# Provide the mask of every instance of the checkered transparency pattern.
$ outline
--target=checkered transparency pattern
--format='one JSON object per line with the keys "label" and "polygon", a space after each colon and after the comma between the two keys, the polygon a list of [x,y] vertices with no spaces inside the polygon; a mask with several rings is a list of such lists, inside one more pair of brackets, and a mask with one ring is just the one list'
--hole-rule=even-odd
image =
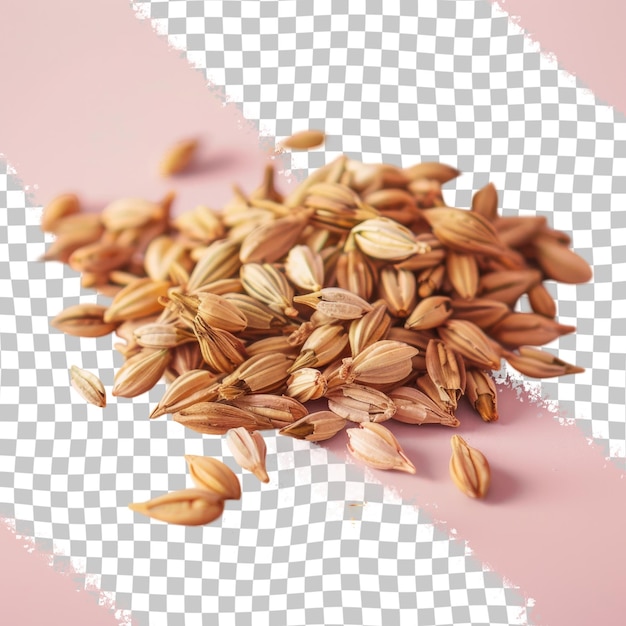
{"label": "checkered transparency pattern", "polygon": [[310,3],[292,1],[134,1],[138,15],[151,19],[155,27],[215,84],[224,87],[227,99],[238,103],[247,118],[258,123],[261,133],[280,139],[304,128],[321,128],[329,135],[324,150],[293,154],[291,167],[296,174],[305,174],[343,153],[360,160],[408,165],[421,160],[440,160],[462,169],[464,175],[448,185],[446,200],[454,206],[469,206],[472,193],[490,181],[497,185],[504,214],[544,215],[555,228],[572,234],[574,249],[594,266],[594,282],[579,286],[549,284],[549,289],[557,300],[559,321],[577,325],[577,332],[548,345],[562,358],[588,368],[584,374],[542,383],[543,396],[558,401],[561,414],[574,419],[587,435],[594,438],[619,467],[626,468],[626,338],[626,325],[620,312],[626,304],[626,284],[622,279],[626,264],[626,215],[622,209],[626,198],[626,124],[623,116],[602,105],[572,77],[559,70],[555,61],[540,55],[538,49],[498,8],[483,0],[389,1],[322,0]]}
{"label": "checkered transparency pattern", "polygon": [[[382,624],[526,624],[526,601],[472,556],[464,544],[437,530],[425,514],[363,476],[361,469],[336,458],[320,447],[267,433],[269,484],[265,485],[235,465],[222,437],[203,437],[169,420],[147,420],[148,413],[163,393],[163,384],[136,399],[111,398],[104,410],[88,404],[70,388],[68,370],[72,363],[98,374],[109,390],[121,361],[111,338],[79,339],[49,329],[49,318],[71,304],[99,300],[80,289],[78,274],[59,264],[37,262],[49,239],[39,230],[41,207],[31,207],[21,183],[0,160],[0,412],[3,432],[0,442],[0,517],[14,519],[16,533],[35,538],[38,549],[55,549],[54,565],[68,565],[85,574],[85,587],[97,587],[118,607],[120,623],[156,626],[221,624],[274,626],[279,624],[376,626]],[[134,514],[124,505],[190,486],[183,454],[201,454],[223,459],[239,475],[245,496],[238,502],[228,501],[223,517],[207,527],[185,527],[161,524]]]}
{"label": "checkered transparency pattern", "polygon": [[[220,624],[435,624],[524,624],[526,613],[523,598],[468,554],[464,546],[435,530],[426,516],[323,450],[284,438],[267,437],[271,482],[267,487],[235,468],[220,438],[202,438],[169,421],[144,419],[164,387],[131,401],[118,399],[103,411],[86,404],[69,389],[67,369],[72,363],[98,373],[109,389],[118,363],[111,339],[80,340],[49,331],[49,318],[68,305],[95,298],[80,290],[76,274],[60,266],[35,262],[45,247],[37,209],[27,208],[25,193],[15,178],[0,169],[0,403],[4,431],[0,444],[0,515],[15,518],[18,533],[53,540],[58,548],[77,561],[142,625],[203,624],[218,617]],[[467,207],[473,191],[492,180],[497,186],[505,214],[545,214],[556,228],[573,233],[573,247],[594,265],[594,283],[580,286],[551,285],[561,321],[577,325],[578,332],[551,345],[563,359],[588,367],[586,374],[542,384],[543,394],[558,401],[563,414],[572,418],[622,466],[626,451],[624,407],[626,383],[623,310],[626,299],[626,221],[621,207],[626,197],[626,127],[624,119],[605,107],[537,51],[508,19],[484,0],[443,0],[428,2],[250,0],[232,1],[134,2],[137,12],[148,19],[254,121],[268,141],[308,127],[322,128],[330,135],[324,149],[292,156],[291,171],[300,177],[343,152],[356,159],[406,165],[422,160],[439,160],[458,166],[465,174],[447,187],[448,203]],[[142,520],[123,505],[188,485],[183,457],[186,452],[223,457],[243,479],[245,498],[229,503],[222,519],[207,528],[185,529]]]}

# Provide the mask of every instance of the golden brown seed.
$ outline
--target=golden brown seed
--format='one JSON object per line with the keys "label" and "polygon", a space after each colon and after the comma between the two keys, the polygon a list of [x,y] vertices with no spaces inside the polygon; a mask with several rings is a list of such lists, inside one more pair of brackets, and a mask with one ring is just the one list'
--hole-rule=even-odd
{"label": "golden brown seed", "polygon": [[283,140],[280,144],[285,148],[295,150],[308,150],[318,147],[324,143],[325,135],[322,131],[310,129],[298,132]]}
{"label": "golden brown seed", "polygon": [[452,454],[449,468],[451,477],[456,486],[464,493],[472,498],[484,498],[490,486],[491,476],[489,464],[484,455],[476,449],[469,446],[466,441],[457,435],[453,435],[451,439]]}
{"label": "golden brown seed", "polygon": [[227,444],[236,462],[243,468],[253,473],[260,480],[265,483],[269,483],[269,477],[266,470],[266,444],[261,434],[257,431],[250,432],[240,427],[229,430],[226,437]]}
{"label": "golden brown seed", "polygon": [[324,207],[324,201],[330,201],[331,204],[342,205],[345,209],[358,205],[359,197],[354,191],[347,186],[337,182],[324,181],[315,183],[309,187],[307,196],[304,203],[312,207]]}
{"label": "golden brown seed", "polygon": [[438,333],[450,348],[456,351],[469,362],[490,370],[498,370],[500,366],[500,353],[496,351],[494,345],[480,328],[471,322],[458,319],[449,319],[445,324],[437,329]]}
{"label": "golden brown seed", "polygon": [[210,523],[219,518],[223,512],[224,506],[224,498],[205,489],[187,489],[163,495],[146,502],[129,504],[129,509],[155,519],[169,523],[184,525],[202,525]]}
{"label": "golden brown seed", "polygon": [[491,328],[489,332],[493,339],[505,346],[515,348],[521,345],[533,345],[538,346],[548,343],[565,334],[575,331],[575,326],[561,324],[544,316],[533,313],[512,312],[506,317]]}
{"label": "golden brown seed", "polygon": [[412,358],[419,352],[416,348],[402,342],[389,340],[381,340],[368,345],[354,357],[345,358],[338,375],[348,383],[357,382],[363,384],[385,384],[398,382],[410,375],[412,371]]}
{"label": "golden brown seed", "polygon": [[348,160],[345,165],[345,169],[352,174],[351,182],[351,186],[358,191],[366,195],[380,189],[391,187],[397,187],[404,188],[411,182],[411,178],[402,170],[393,165],[383,164],[366,164]]}
{"label": "golden brown seed", "polygon": [[247,294],[288,317],[296,317],[298,313],[293,306],[293,290],[286,277],[270,264],[245,263],[240,270],[240,276],[244,288]]}
{"label": "golden brown seed", "polygon": [[291,374],[287,382],[287,388],[285,394],[301,402],[306,402],[320,398],[327,392],[327,381],[321,372],[314,368],[301,368]]}
{"label": "golden brown seed", "polygon": [[498,420],[497,401],[497,394],[494,381],[491,375],[486,371],[475,368],[469,368],[466,373],[467,380],[465,392],[470,403],[485,422],[490,422]]}
{"label": "golden brown seed", "polygon": [[373,293],[375,285],[377,281],[377,272],[370,259],[357,248],[338,254],[336,262],[336,279],[338,287],[349,291],[366,300],[370,299]]}
{"label": "golden brown seed", "polygon": [[52,319],[50,323],[53,327],[67,334],[82,337],[98,337],[106,335],[116,330],[119,324],[116,322],[105,322],[104,317],[107,307],[97,304],[85,303],[68,307]]}
{"label": "golden brown seed", "polygon": [[197,262],[190,275],[187,287],[188,291],[192,292],[206,284],[225,278],[231,278],[238,272],[241,265],[239,258],[239,242],[228,240],[219,240],[212,243],[203,250],[199,258],[195,259]]}
{"label": "golden brown seed", "polygon": [[302,346],[301,350],[290,369],[290,373],[305,367],[321,367],[335,360],[343,353],[348,344],[348,334],[342,326],[338,325],[325,324],[314,329]]}
{"label": "golden brown seed", "polygon": [[303,344],[307,341],[307,340],[316,328],[327,325],[333,324],[335,320],[329,319],[323,319],[319,320],[310,320],[306,322],[302,322],[299,327],[292,332],[288,337],[288,341],[290,346],[298,348],[298,354]]}
{"label": "golden brown seed", "polygon": [[275,392],[282,388],[289,376],[289,370],[294,361],[293,357],[279,353],[261,354],[249,358],[234,371],[223,379],[219,389],[220,399],[231,400],[248,393],[266,393]]}
{"label": "golden brown seed", "polygon": [[384,393],[365,385],[353,384],[346,384],[328,389],[326,395],[329,409],[338,415],[354,422],[372,421],[379,422],[388,420],[395,414],[396,408],[392,400]]}
{"label": "golden brown seed", "polygon": [[533,311],[534,312],[549,318],[554,318],[557,312],[556,303],[548,290],[542,282],[527,291],[529,302]]}
{"label": "golden brown seed", "polygon": [[156,323],[166,323],[169,321],[161,316],[153,315],[149,316],[128,320],[119,324],[115,331],[116,335],[130,344],[137,344],[135,333],[135,331],[143,326]]}
{"label": "golden brown seed", "polygon": [[408,192],[401,189],[386,188],[374,191],[364,196],[363,200],[368,205],[376,209],[382,216],[390,218],[404,225],[409,225],[420,218],[421,214],[417,207],[416,200],[414,196]]}
{"label": "golden brown seed", "polygon": [[246,317],[246,331],[253,332],[264,332],[264,334],[269,334],[280,332],[291,323],[285,316],[273,310],[253,297],[246,294],[238,293],[231,293],[223,295],[225,299],[236,306],[239,311]]}
{"label": "golden brown seed", "polygon": [[94,242],[81,247],[73,251],[69,257],[68,261],[68,265],[76,271],[83,272],[106,272],[123,266],[131,259],[133,252],[133,248],[121,246],[114,244],[109,245],[98,242]]}
{"label": "golden brown seed", "polygon": [[142,325],[134,331],[135,339],[140,346],[147,348],[173,348],[194,339],[194,334],[189,331],[177,327],[173,324],[155,323]]}
{"label": "golden brown seed", "polygon": [[304,201],[305,206],[313,211],[311,224],[323,227],[334,232],[343,233],[363,221],[378,216],[378,211],[365,203],[348,187],[339,183],[324,182],[315,184],[309,188],[309,192]]}
{"label": "golden brown seed", "polygon": [[424,270],[443,265],[445,266],[445,262],[447,251],[443,248],[433,249],[421,254],[413,255],[401,262],[394,264],[394,268],[414,271]]}
{"label": "golden brown seed", "polygon": [[443,283],[445,278],[445,264],[441,264],[423,270],[417,275],[418,291],[418,295],[422,298],[427,298],[431,296],[441,289]]}
{"label": "golden brown seed", "polygon": [[477,292],[479,283],[479,270],[476,257],[472,254],[461,253],[449,250],[446,260],[446,270],[447,276],[460,298],[467,299],[474,298]]}
{"label": "golden brown seed", "polygon": [[165,177],[174,175],[182,172],[189,167],[197,151],[199,143],[197,139],[186,139],[178,142],[171,146],[165,154],[159,166],[159,171],[161,175]]}
{"label": "golden brown seed", "polygon": [[305,406],[295,399],[291,397],[272,394],[249,394],[234,399],[230,401],[232,405],[245,410],[255,416],[257,423],[262,424],[267,423],[269,428],[280,428],[297,420],[306,415],[308,411]]}
{"label": "golden brown seed", "polygon": [[94,405],[102,408],[106,406],[106,393],[103,385],[99,378],[92,373],[72,365],[70,369],[70,379],[72,387],[88,402]]}
{"label": "golden brown seed", "polygon": [[541,216],[503,216],[494,221],[494,225],[502,242],[508,246],[513,247],[520,247],[532,241],[534,237],[546,227],[546,218]]}
{"label": "golden brown seed", "polygon": [[250,357],[261,354],[274,353],[282,353],[293,357],[294,358],[299,354],[299,346],[295,346],[291,344],[288,336],[282,335],[278,335],[276,336],[271,336],[260,339],[246,345],[246,351],[249,356]]}
{"label": "golden brown seed", "polygon": [[453,300],[450,302],[451,312],[454,318],[468,321],[473,323],[484,330],[492,326],[509,314],[511,310],[505,303],[495,300],[491,300],[483,298],[474,298],[470,300]]}
{"label": "golden brown seed", "polygon": [[589,264],[581,257],[565,246],[546,235],[539,235],[532,240],[532,244],[535,250],[537,262],[547,277],[557,281],[570,284],[583,283],[589,281],[592,277],[592,270]]}
{"label": "golden brown seed", "polygon": [[417,299],[417,284],[415,274],[411,271],[386,267],[381,270],[378,291],[379,297],[383,299],[387,304],[388,309],[392,316],[404,318],[414,309]]}
{"label": "golden brown seed", "polygon": [[69,235],[89,237],[94,241],[103,235],[104,229],[100,214],[94,213],[72,213],[54,223],[54,234],[58,237]]}
{"label": "golden brown seed", "polygon": [[140,278],[124,287],[114,298],[104,315],[104,322],[121,322],[131,319],[135,319],[148,316],[154,313],[159,313],[164,309],[158,299],[166,296],[171,285],[166,281],[155,281],[150,278]]}
{"label": "golden brown seed", "polygon": [[170,384],[159,402],[150,414],[150,418],[153,419],[165,414],[178,412],[196,403],[213,401],[217,399],[217,384],[218,376],[205,370],[193,369],[181,374]]}
{"label": "golden brown seed", "polygon": [[438,406],[441,411],[450,413],[451,415],[454,410],[452,404],[447,396],[442,396],[440,388],[436,385],[428,373],[426,373],[417,377],[415,383],[417,389],[429,397],[432,402]]}
{"label": "golden brown seed", "polygon": [[428,247],[416,240],[412,232],[403,225],[388,218],[378,217],[363,221],[352,228],[350,235],[360,250],[369,257],[376,259],[392,261],[405,259],[413,255],[428,252]]}
{"label": "golden brown seed", "polygon": [[171,266],[175,263],[180,263],[186,257],[187,251],[185,247],[182,243],[174,241],[169,235],[163,235],[156,238],[149,243],[146,249],[143,262],[146,272],[151,279],[164,281],[168,279]]}
{"label": "golden brown seed", "polygon": [[174,227],[180,232],[184,239],[194,244],[208,244],[216,240],[224,238],[225,232],[225,228],[218,213],[207,206],[201,205],[197,205],[193,210],[184,212],[178,215],[173,221]]}
{"label": "golden brown seed", "polygon": [[342,255],[342,249],[340,245],[331,245],[319,252],[322,259],[324,266],[325,284],[330,287],[334,287],[338,286],[337,281],[337,268],[339,260]]}
{"label": "golden brown seed", "polygon": [[230,499],[239,500],[241,497],[241,488],[239,480],[232,470],[225,464],[217,459],[211,457],[194,455],[185,455],[185,459],[188,464],[190,475],[197,488],[201,489],[205,489],[225,499]]}
{"label": "golden brown seed", "polygon": [[441,401],[450,406],[450,412],[455,412],[459,399],[465,390],[466,382],[466,371],[463,358],[442,341],[433,339],[429,343],[426,350],[426,367],[428,375],[438,390]]}
{"label": "golden brown seed", "polygon": [[285,272],[290,281],[298,288],[308,292],[314,292],[320,290],[324,284],[324,265],[323,260],[320,254],[314,251],[306,245],[295,245],[289,251],[285,263]]}
{"label": "golden brown seed", "polygon": [[[244,290],[241,281],[238,277],[221,279],[206,284],[192,291],[192,295],[201,299],[204,294],[214,294],[223,296],[227,296],[231,294],[243,294]],[[185,285],[185,281],[181,281],[177,284]]]}
{"label": "golden brown seed", "polygon": [[455,416],[444,410],[426,394],[415,387],[401,386],[389,392],[389,396],[396,406],[396,411],[392,419],[405,423],[418,425],[427,424],[438,424],[450,427],[458,427],[460,423]]}
{"label": "golden brown seed", "polygon": [[100,236],[100,232],[87,231],[89,232],[78,231],[80,232],[61,233],[57,237],[50,245],[45,252],[40,258],[41,261],[58,261],[67,263],[71,255],[77,250],[98,240]]}
{"label": "golden brown seed", "polygon": [[415,347],[421,352],[425,353],[429,341],[434,338],[437,338],[437,334],[431,330],[420,330],[408,329],[400,327],[392,327],[387,334],[386,339],[402,342]]}
{"label": "golden brown seed", "polygon": [[108,231],[117,233],[121,233],[135,229],[141,229],[146,227],[150,223],[156,221],[162,221],[166,217],[167,207],[162,203],[156,203],[140,198],[121,198],[109,204],[102,210],[101,217],[103,223]]}
{"label": "golden brown seed", "polygon": [[371,467],[378,469],[403,471],[412,474],[416,473],[416,468],[404,453],[399,443],[392,433],[387,428],[380,424],[369,422],[361,422],[358,428],[351,428],[347,430],[349,441],[347,445],[349,452],[356,458]]}
{"label": "golden brown seed", "polygon": [[41,229],[45,232],[54,232],[59,224],[68,216],[76,214],[80,212],[80,205],[78,197],[74,194],[69,193],[57,196],[46,205],[43,210],[41,220]]}
{"label": "golden brown seed", "polygon": [[432,179],[436,180],[442,184],[460,175],[460,171],[457,169],[445,164],[437,162],[423,162],[404,169],[405,175],[412,180],[419,179]]}
{"label": "golden brown seed", "polygon": [[584,372],[584,368],[579,367],[565,362],[548,352],[529,346],[519,346],[517,353],[505,351],[503,356],[513,367],[524,375],[536,378],[543,378],[574,374]]}
{"label": "golden brown seed", "polygon": [[279,434],[290,436],[297,439],[302,439],[316,442],[330,439],[343,429],[347,422],[345,418],[341,417],[330,411],[319,411],[308,414],[295,422],[284,427],[279,430]]}
{"label": "golden brown seed", "polygon": [[295,297],[293,301],[300,304],[304,304],[315,309],[321,313],[337,320],[350,320],[359,318],[365,313],[372,310],[372,305],[360,297],[346,289],[328,287],[312,293]]}
{"label": "golden brown seed", "polygon": [[200,316],[195,316],[193,329],[196,337],[205,363],[216,373],[227,373],[231,372],[248,358],[244,343],[231,333],[217,328],[213,328],[204,322]]}
{"label": "golden brown seed", "polygon": [[515,270],[491,272],[483,275],[480,279],[478,286],[478,292],[482,298],[501,301],[510,307],[514,307],[518,299],[525,293],[541,282],[542,277],[540,271],[533,269]]}
{"label": "golden brown seed", "polygon": [[199,301],[196,315],[201,318],[205,324],[211,327],[232,333],[242,332],[246,327],[247,323],[246,316],[238,309],[236,305],[220,295],[213,293],[202,293],[199,297]]}
{"label": "golden brown seed", "polygon": [[151,389],[162,377],[171,359],[171,352],[165,349],[161,350],[155,350],[143,348],[140,352],[129,358],[115,374],[112,395],[120,397],[135,397]]}
{"label": "golden brown seed", "polygon": [[275,213],[269,210],[257,208],[248,208],[243,214],[235,217],[231,216],[227,220],[233,224],[226,224],[226,216],[224,223],[230,227],[227,234],[227,240],[240,245],[245,238],[260,225],[266,223],[272,223],[276,218]]}
{"label": "golden brown seed", "polygon": [[424,217],[430,225],[434,234],[443,244],[456,251],[474,254],[481,254],[505,258],[508,253],[506,248],[499,239],[496,230],[490,222],[479,214],[474,212],[451,207],[439,207],[423,212]]}
{"label": "golden brown seed", "polygon": [[431,296],[422,299],[413,310],[407,318],[404,325],[405,329],[418,330],[424,330],[436,328],[445,322],[452,314],[451,299],[446,296]]}
{"label": "golden brown seed", "polygon": [[490,221],[494,221],[497,217],[497,209],[498,197],[496,189],[493,183],[489,183],[473,195],[471,210],[481,215]]}
{"label": "golden brown seed", "polygon": [[356,356],[368,346],[386,337],[391,325],[391,319],[387,312],[387,307],[384,302],[380,301],[373,304],[373,309],[365,314],[359,319],[354,320],[350,323],[348,335],[352,357]]}
{"label": "golden brown seed", "polygon": [[282,258],[293,248],[307,224],[309,219],[309,214],[305,212],[294,213],[269,222],[260,224],[242,240],[239,256],[242,263],[271,263]]}
{"label": "golden brown seed", "polygon": [[[207,401],[194,404],[180,410],[173,414],[173,419],[185,427],[201,434],[213,435],[226,433],[232,428],[242,427],[249,430],[255,430],[259,427],[254,416],[248,411],[220,402]],[[272,428],[266,424],[265,428]]]}
{"label": "golden brown seed", "polygon": [[302,205],[310,187],[319,182],[325,181],[330,182],[338,182],[348,160],[345,155],[341,155],[332,162],[316,170],[294,189],[284,200],[285,207],[294,207]]}
{"label": "golden brown seed", "polygon": [[190,342],[179,346],[171,350],[173,356],[168,368],[175,372],[176,376],[180,376],[189,371],[196,369],[201,369],[203,366],[203,361],[200,349],[198,344]]}

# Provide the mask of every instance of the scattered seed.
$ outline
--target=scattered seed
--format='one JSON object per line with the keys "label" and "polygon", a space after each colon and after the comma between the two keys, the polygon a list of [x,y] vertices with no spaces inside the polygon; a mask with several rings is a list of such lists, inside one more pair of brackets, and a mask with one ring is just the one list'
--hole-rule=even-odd
{"label": "scattered seed", "polygon": [[315,130],[305,130],[292,135],[281,142],[282,146],[289,149],[302,150],[307,150],[318,147],[324,143],[325,135],[323,132]]}
{"label": "scattered seed", "polygon": [[[114,332],[126,343],[114,344],[125,360],[114,379],[113,396],[133,397],[149,390],[164,377],[169,386],[149,417],[172,413],[174,421],[203,434],[225,434],[236,461],[267,483],[264,440],[257,431],[276,428],[284,435],[318,442],[338,435],[351,420],[361,427],[347,429],[350,453],[370,466],[416,473],[391,431],[378,423],[392,418],[406,424],[457,427],[456,408],[463,394],[485,422],[498,420],[496,387],[489,371],[499,369],[502,358],[524,375],[535,377],[570,375],[583,370],[537,347],[575,329],[556,321],[556,305],[544,284],[547,279],[576,284],[591,279],[591,267],[570,249],[570,237],[551,228],[543,216],[498,217],[498,193],[491,183],[475,193],[469,210],[445,206],[441,187],[460,172],[443,163],[422,163],[403,169],[384,164],[362,164],[342,156],[316,171],[285,197],[276,189],[274,168],[268,165],[260,185],[250,195],[235,185],[233,200],[220,210],[200,206],[171,218],[172,191],[159,202],[130,197],[112,201],[99,215],[82,213],[79,199],[71,193],[57,197],[44,209],[41,228],[57,237],[42,259],[60,260],[81,273],[81,285],[112,297],[110,305],[82,304],[69,307],[50,321],[60,331],[81,337],[98,337]],[[180,524],[208,524],[222,514],[225,498],[240,497],[239,480],[220,460],[187,455],[191,476],[198,488],[169,494],[130,507],[157,519]],[[455,435],[450,471],[455,484],[471,497],[484,497],[489,484],[489,466],[484,456]],[[105,406],[104,386],[93,374],[72,366],[70,383],[89,403]],[[173,146],[161,163],[161,172],[168,176],[186,169],[195,154],[198,142],[186,139]],[[321,145],[325,134],[311,129],[284,139],[283,147],[305,150]],[[329,409],[309,413],[303,402],[325,399]],[[515,307],[526,295],[534,312],[522,313]]]}

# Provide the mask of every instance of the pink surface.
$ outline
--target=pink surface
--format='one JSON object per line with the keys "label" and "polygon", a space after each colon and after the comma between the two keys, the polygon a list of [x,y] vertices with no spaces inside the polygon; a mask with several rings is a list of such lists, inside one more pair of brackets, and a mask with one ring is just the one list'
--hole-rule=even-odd
{"label": "pink surface", "polygon": [[[0,152],[16,170],[18,176],[33,195],[33,203],[44,204],[60,192],[77,191],[90,209],[124,195],[158,199],[172,187],[179,192],[174,209],[190,209],[198,203],[219,206],[231,197],[231,184],[237,181],[247,190],[259,185],[267,157],[259,148],[259,134],[232,105],[226,107],[207,86],[201,72],[192,71],[179,52],[168,50],[167,39],[156,37],[149,22],[138,20],[127,0],[35,0],[27,3],[4,2],[0,25],[0,73],[4,86],[0,104]],[[103,626],[116,621],[90,598],[46,565],[43,559],[28,555],[5,528],[0,528],[0,623],[33,626],[48,624]],[[167,182],[156,175],[161,154],[171,143],[185,137],[199,135],[203,143],[195,174]]]}
{"label": "pink surface", "polygon": [[[499,388],[499,421],[488,425],[466,407],[457,414],[462,423],[458,429],[427,426],[418,427],[387,421],[417,469],[417,475],[371,470],[372,476],[427,511],[442,528],[467,541],[475,556],[521,589],[522,593],[536,601],[536,608],[529,611],[531,623],[537,626],[569,626],[620,623],[624,613],[623,572],[626,552],[626,480],[611,462],[606,461],[598,447],[590,445],[577,427],[562,425],[543,405],[524,394],[518,399],[516,389],[504,385]],[[485,501],[475,501],[460,493],[449,478],[450,436],[458,433],[471,445],[484,453],[492,468],[492,486]],[[346,436],[329,441],[328,449],[347,458]]]}
{"label": "pink surface", "polygon": [[532,39],[540,44],[543,53],[555,55],[561,68],[573,74],[603,102],[626,115],[626,82],[623,78],[626,49],[624,37],[624,26],[626,22],[626,3],[621,0],[524,0],[491,0],[511,16],[529,35]]}
{"label": "pink surface", "polygon": [[1,558],[0,577],[1,623],[6,625],[33,626],[53,625],[74,626],[115,626],[119,624],[111,609],[98,604],[98,590],[93,595],[80,588],[78,584],[73,580],[71,572],[60,573],[51,567],[46,556],[34,550],[27,540],[19,538],[0,519],[0,550]]}
{"label": "pink surface", "polygon": [[[38,0],[27,3],[6,3],[0,23],[0,63],[5,89],[0,104],[0,149],[35,195],[34,201],[42,204],[61,191],[81,191],[89,204],[98,205],[120,195],[159,197],[171,187],[156,176],[156,165],[164,148],[172,141],[200,132],[204,141],[205,175],[173,182],[179,193],[178,209],[201,202],[217,206],[230,197],[230,182],[258,184],[266,156],[258,148],[258,136],[232,107],[224,107],[211,94],[199,72],[191,71],[179,53],[168,51],[164,39],[155,36],[148,23],[137,20],[126,0],[59,0],[53,3]],[[406,498],[412,498],[467,541],[476,554],[538,603],[533,623],[547,626],[604,623],[613,625],[624,610],[616,589],[626,554],[623,530],[626,526],[625,481],[575,427],[562,426],[537,406],[517,400],[512,392],[504,392],[501,423],[485,425],[468,416],[460,432],[487,455],[494,467],[494,485],[489,499],[484,503],[465,500],[446,479],[450,431],[422,428],[408,449],[420,471],[416,478],[384,474],[385,483],[397,484]],[[16,541],[0,531],[1,552],[17,573],[26,561],[9,544]],[[34,565],[29,577],[29,589],[43,589],[50,583]],[[41,611],[40,623],[49,623],[50,610],[44,595],[27,608]],[[76,624],[96,624],[77,603],[74,615]],[[80,594],[58,591],[69,609]],[[403,442],[406,435],[414,436],[409,427],[398,426]]]}
{"label": "pink surface", "polygon": [[[148,21],[138,20],[127,0],[54,0],[4,3],[0,29],[0,70],[4,86],[0,107],[0,149],[34,195],[34,202],[45,203],[61,191],[83,191],[86,203],[98,205],[114,196],[131,195],[158,199],[174,186],[180,191],[176,207],[191,208],[199,201],[216,207],[230,198],[232,181],[260,180],[265,158],[259,148],[258,131],[232,106],[226,106],[211,93],[201,72],[191,70],[181,53],[168,49],[167,40],[156,36]],[[161,156],[171,143],[190,136],[200,136],[203,150],[198,161],[203,176],[188,176],[170,183],[156,175]]]}

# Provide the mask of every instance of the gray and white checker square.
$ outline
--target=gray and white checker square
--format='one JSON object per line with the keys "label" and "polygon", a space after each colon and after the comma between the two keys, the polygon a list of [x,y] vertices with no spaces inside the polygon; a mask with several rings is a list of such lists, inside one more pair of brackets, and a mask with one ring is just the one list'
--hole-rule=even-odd
{"label": "gray and white checker square", "polygon": [[[171,422],[142,420],[163,391],[163,385],[135,400],[116,399],[103,411],[86,404],[70,390],[67,369],[73,363],[97,372],[108,387],[119,362],[110,338],[87,340],[64,336],[49,328],[49,318],[70,304],[97,300],[68,268],[37,262],[48,240],[39,230],[40,207],[32,207],[21,183],[3,162],[0,173],[0,401],[4,435],[0,440],[0,516],[14,518],[17,531],[55,549],[80,565],[89,580],[114,599],[122,620],[128,610],[138,625],[218,624],[222,625],[409,624],[524,624],[533,614],[522,595],[470,555],[464,544],[438,531],[424,513],[318,447],[267,433],[269,486],[238,470],[220,438],[204,438]],[[574,249],[594,266],[594,281],[585,285],[549,285],[558,303],[559,320],[576,325],[577,332],[550,344],[560,357],[588,368],[584,374],[542,383],[542,392],[603,448],[616,465],[625,467],[626,325],[624,321],[626,253],[626,126],[624,118],[602,104],[531,44],[508,18],[486,0],[296,2],[292,0],[134,2],[138,17],[147,19],[259,127],[262,142],[273,142],[307,127],[324,129],[329,137],[323,150],[293,155],[285,173],[301,177],[343,152],[358,160],[408,165],[421,160],[442,160],[465,173],[446,187],[448,204],[468,207],[473,192],[491,180],[497,186],[504,214],[545,215],[554,227],[572,234]],[[198,453],[222,458],[243,480],[244,498],[228,504],[223,518],[201,529],[169,526],[133,515],[124,505],[189,485],[182,455]]]}

